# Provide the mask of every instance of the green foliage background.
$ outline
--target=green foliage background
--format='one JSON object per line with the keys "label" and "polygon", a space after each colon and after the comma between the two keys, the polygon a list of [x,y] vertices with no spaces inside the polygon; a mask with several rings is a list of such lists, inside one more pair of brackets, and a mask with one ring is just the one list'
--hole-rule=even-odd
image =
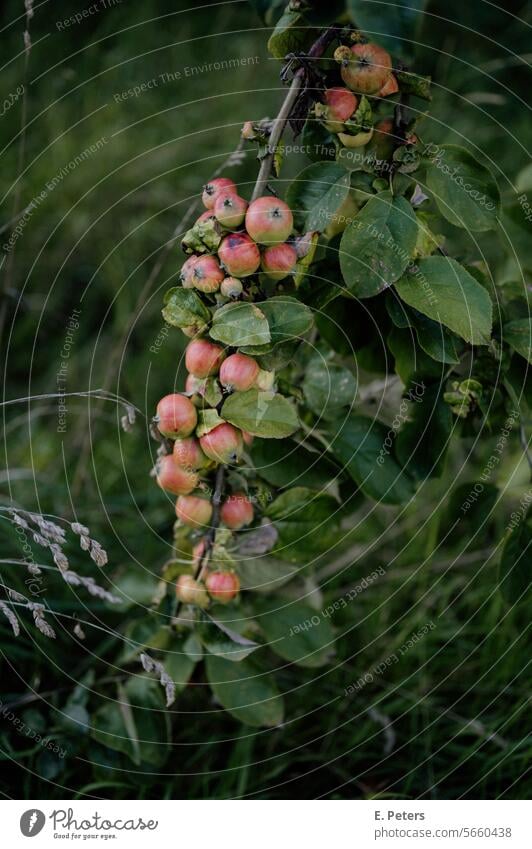
{"label": "green foliage background", "polygon": [[[333,616],[340,635],[333,666],[310,671],[285,664],[277,677],[287,702],[285,725],[272,731],[250,729],[220,710],[199,678],[183,690],[170,716],[141,710],[137,762],[90,736],[88,724],[105,700],[120,698],[121,688],[146,686],[113,665],[120,643],[113,630],[141,626],[171,540],[172,510],[148,475],[154,452],[145,423],[159,397],[184,381],[179,332],[150,352],[161,329],[161,295],[172,283],[183,259],[176,246],[152,288],[139,298],[161,249],[207,178],[234,149],[242,122],[274,114],[282,95],[278,63],[266,54],[267,29],[246,2],[221,3],[210,9],[158,2],[130,3],[124,1],[61,31],[56,26],[56,9],[40,6],[32,19],[27,91],[28,127],[19,192],[12,186],[20,165],[20,100],[2,116],[2,224],[6,224],[90,145],[105,138],[102,148],[61,178],[32,215],[5,267],[3,365],[6,400],[55,392],[67,320],[83,293],[81,317],[68,366],[67,391],[93,390],[105,385],[140,409],[134,429],[125,435],[118,424],[124,410],[84,398],[68,399],[67,433],[57,433],[57,403],[52,399],[4,407],[4,468],[0,475],[1,500],[84,523],[109,552],[108,587],[121,587],[126,597],[118,610],[64,585],[60,577],[46,571],[44,599],[51,609],[92,623],[82,643],[72,634],[73,621],[51,617],[59,637],[53,642],[39,635],[28,617],[19,639],[0,621],[1,699],[27,727],[52,738],[66,754],[61,758],[0,714],[3,793],[13,798],[111,797],[289,798],[390,796],[395,798],[524,797],[531,791],[527,775],[527,620],[523,605],[507,606],[497,590],[497,556],[492,552],[527,485],[527,470],[517,451],[507,450],[490,481],[502,487],[496,511],[483,502],[448,535],[453,519],[449,485],[474,482],[494,446],[485,435],[464,469],[459,445],[444,477],[424,489],[424,503],[404,510],[388,532],[396,507],[373,508],[334,555],[349,563],[348,545],[366,553],[350,571],[333,572],[329,558],[320,564],[322,603],[329,604],[382,565],[387,573]],[[507,250],[489,234],[478,233],[477,253],[485,256],[498,280],[514,280],[520,265],[530,274],[526,222],[516,201],[515,180],[526,165],[530,130],[525,103],[530,83],[523,60],[531,6],[516,1],[500,11],[491,4],[430,3],[418,36],[416,67],[436,80],[426,141],[467,143],[494,168],[506,204]],[[16,90],[24,75],[22,3],[8,2],[3,10],[4,98]],[[438,623],[417,646],[354,696],[343,691],[430,621]],[[1,557],[20,557],[16,534],[0,523]],[[254,183],[257,165],[251,152],[235,172],[241,185]],[[244,56],[259,59],[224,70],[185,70]],[[452,230],[456,255],[472,256],[471,235]],[[309,162],[296,153],[288,157],[282,180],[288,180]],[[71,563],[82,574],[97,572],[72,546]],[[14,565],[4,564],[1,578],[11,586],[22,586]],[[117,96],[152,79],[158,82],[137,96]],[[61,3],[61,21],[83,7]],[[35,561],[46,556],[35,546]]]}

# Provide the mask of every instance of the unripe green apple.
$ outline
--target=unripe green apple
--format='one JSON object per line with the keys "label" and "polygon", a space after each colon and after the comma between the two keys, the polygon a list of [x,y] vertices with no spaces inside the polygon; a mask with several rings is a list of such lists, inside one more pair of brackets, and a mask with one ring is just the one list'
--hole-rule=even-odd
{"label": "unripe green apple", "polygon": [[260,252],[256,243],[246,233],[233,233],[226,236],[222,241],[218,252],[220,260],[230,276],[240,278],[248,276],[256,272],[260,264]]}
{"label": "unripe green apple", "polygon": [[215,257],[211,255],[206,255],[198,258],[192,266],[191,270],[192,286],[203,293],[212,293],[218,291],[221,283],[224,278],[224,273]]}
{"label": "unripe green apple", "polygon": [[229,356],[222,364],[220,370],[220,383],[227,389],[235,391],[245,391],[251,388],[254,384],[260,370],[257,362],[251,357],[240,353],[236,353]]}
{"label": "unripe green apple", "polygon": [[239,530],[253,521],[254,515],[253,505],[247,496],[242,492],[235,492],[226,499],[221,508],[221,520],[230,530]]}
{"label": "unripe green apple", "polygon": [[203,451],[209,458],[220,464],[227,464],[236,462],[239,458],[243,447],[243,442],[241,432],[229,423],[225,422],[216,427],[200,438],[200,444]]}
{"label": "unripe green apple", "polygon": [[162,489],[175,495],[188,495],[196,488],[199,482],[199,475],[190,469],[186,469],[178,465],[173,455],[166,455],[158,459],[156,470],[157,470],[157,483]]}
{"label": "unripe green apple", "polygon": [[225,353],[223,348],[205,339],[199,339],[191,342],[187,347],[185,355],[185,362],[187,370],[193,375],[198,378],[205,378],[218,373],[221,364],[225,356]]}
{"label": "unripe green apple", "polygon": [[287,240],[293,230],[293,216],[291,210],[285,202],[277,198],[269,196],[265,196],[257,199],[250,204],[245,217],[245,226],[248,233],[255,242],[265,245],[278,244]]}
{"label": "unripe green apple", "polygon": [[206,579],[205,583],[207,591],[211,598],[219,603],[224,604],[230,603],[238,594],[240,589],[240,582],[238,576],[233,572],[219,570],[209,573]]}
{"label": "unripe green apple", "polygon": [[183,439],[177,439],[174,444],[173,451],[174,456],[178,464],[183,467],[195,470],[206,468],[209,464],[209,460],[203,452],[200,445],[199,440],[195,437],[191,436]]}
{"label": "unripe green apple", "polygon": [[196,409],[188,397],[183,395],[174,393],[165,396],[159,401],[156,412],[155,421],[160,432],[164,436],[171,439],[189,436],[194,430],[197,424],[197,414]]}
{"label": "unripe green apple", "polygon": [[209,597],[204,585],[200,582],[195,580],[191,575],[180,575],[176,582],[176,595],[178,600],[186,604],[192,604],[202,608],[208,607],[209,603]]}
{"label": "unripe green apple", "polygon": [[212,517],[213,509],[211,502],[207,499],[191,495],[179,496],[176,503],[176,516],[182,523],[190,527],[196,528],[207,527]]}
{"label": "unripe green apple", "polygon": [[220,288],[221,294],[225,297],[236,300],[243,294],[243,285],[240,280],[234,277],[226,277],[222,282]]}
{"label": "unripe green apple", "polygon": [[204,186],[203,190],[202,199],[205,207],[209,210],[213,209],[217,197],[220,192],[233,192],[237,195],[237,187],[232,179],[223,177],[219,177],[212,180]]}
{"label": "unripe green apple", "polygon": [[298,259],[296,250],[294,246],[288,243],[282,243],[278,245],[272,245],[268,247],[263,251],[261,259],[261,267],[264,273],[271,279],[275,281],[282,280],[294,271]]}
{"label": "unripe green apple", "polygon": [[247,201],[235,194],[219,193],[214,206],[214,213],[217,220],[223,227],[230,229],[236,229],[244,222],[246,210],[248,206]]}
{"label": "unripe green apple", "polygon": [[344,48],[339,48],[335,51],[334,58],[340,62],[340,70],[343,81],[351,90],[364,94],[376,94],[386,83],[392,72],[392,64],[390,54],[377,44],[372,43],[360,44],[351,45],[350,54],[348,58]]}
{"label": "unripe green apple", "polygon": [[346,148],[357,148],[366,145],[371,139],[373,135],[373,127],[369,130],[352,135],[345,133],[338,133],[338,138]]}

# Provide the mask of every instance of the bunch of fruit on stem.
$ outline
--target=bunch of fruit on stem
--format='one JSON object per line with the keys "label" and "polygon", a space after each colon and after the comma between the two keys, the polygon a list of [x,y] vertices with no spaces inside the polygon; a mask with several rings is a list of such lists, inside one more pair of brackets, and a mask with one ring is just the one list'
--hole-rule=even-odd
{"label": "bunch of fruit on stem", "polygon": [[[240,584],[236,571],[216,565],[206,548],[213,517],[213,503],[205,493],[209,487],[205,482],[219,464],[230,465],[239,463],[245,446],[251,443],[253,437],[227,422],[219,421],[211,429],[199,428],[199,411],[209,409],[218,412],[222,398],[232,392],[253,389],[270,390],[275,380],[274,373],[263,370],[255,359],[232,348],[227,348],[201,336],[206,327],[191,325],[181,329],[192,339],[186,348],[185,362],[188,373],[184,392],[168,394],[159,401],[154,420],[162,437],[173,442],[173,451],[159,457],[156,470],[158,484],[164,490],[177,496],[176,515],[180,523],[198,532],[199,541],[193,551],[194,574],[181,575],[176,582],[177,597],[182,602],[205,608],[212,600],[226,604],[238,596]],[[202,197],[206,210],[183,239],[183,249],[191,254],[181,269],[180,281],[183,288],[196,290],[207,303],[214,307],[233,301],[252,299],[251,289],[259,271],[272,281],[280,281],[294,271],[298,257],[295,239],[290,240],[293,228],[292,212],[283,201],[271,196],[260,197],[249,204],[238,193],[234,182],[226,178],[216,178],[205,186]],[[231,492],[221,504],[219,519],[222,527],[234,532],[248,526],[255,520],[252,500],[243,492]]]}
{"label": "bunch of fruit on stem", "polygon": [[339,65],[340,76],[345,86],[333,86],[325,89],[320,100],[314,104],[314,115],[337,139],[340,146],[358,148],[372,143],[371,153],[379,159],[387,159],[393,153],[394,145],[415,142],[415,137],[408,133],[404,139],[394,136],[393,120],[389,117],[374,123],[371,104],[368,98],[374,98],[374,103],[378,104],[386,98],[399,92],[399,83],[394,73],[390,54],[378,44],[362,40],[359,33],[354,32],[355,43],[341,45],[334,51],[334,58]]}

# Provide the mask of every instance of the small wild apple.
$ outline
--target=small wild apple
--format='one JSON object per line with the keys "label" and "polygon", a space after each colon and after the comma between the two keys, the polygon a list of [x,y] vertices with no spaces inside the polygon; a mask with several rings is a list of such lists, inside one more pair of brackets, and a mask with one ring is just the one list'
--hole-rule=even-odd
{"label": "small wild apple", "polygon": [[222,364],[220,370],[220,381],[225,388],[230,390],[243,391],[250,389],[254,384],[259,372],[259,366],[255,359],[249,356],[240,353],[236,353],[229,356]]}
{"label": "small wild apple", "polygon": [[206,208],[209,210],[213,209],[217,197],[220,192],[233,192],[237,195],[237,187],[232,179],[223,177],[218,177],[206,184],[203,189],[202,200]]}
{"label": "small wild apple", "polygon": [[154,419],[161,434],[166,437],[172,439],[189,436],[193,431],[197,424],[197,414],[196,409],[188,397],[180,394],[174,393],[165,396],[159,401],[156,411],[156,415]]}
{"label": "small wild apple", "polygon": [[288,243],[282,243],[278,245],[272,245],[268,247],[263,251],[261,259],[261,267],[264,273],[271,279],[277,281],[282,280],[294,271],[298,259],[295,247]]}
{"label": "small wild apple", "polygon": [[260,264],[260,252],[256,243],[245,233],[233,233],[226,236],[222,241],[219,248],[218,253],[220,260],[230,276],[240,278],[248,276],[256,272]]}
{"label": "small wild apple", "polygon": [[159,458],[156,468],[157,474],[157,483],[162,489],[175,495],[188,495],[196,488],[199,482],[199,476],[196,472],[179,466],[172,454]]}
{"label": "small wild apple", "polygon": [[293,216],[291,210],[285,202],[277,198],[269,196],[264,196],[257,199],[250,204],[246,213],[245,222],[246,229],[251,238],[257,243],[266,245],[271,244],[278,244],[287,240],[292,231],[293,225]]}
{"label": "small wild apple", "polygon": [[176,516],[182,523],[190,527],[196,528],[207,527],[212,517],[213,509],[211,502],[205,498],[198,497],[193,495],[183,495],[178,497],[176,504]]}
{"label": "small wild apple", "polygon": [[225,356],[225,353],[223,348],[205,339],[199,339],[191,342],[187,347],[185,354],[185,362],[187,370],[193,375],[198,378],[205,378],[218,373],[221,364]]}
{"label": "small wild apple", "polygon": [[214,213],[217,220],[222,226],[228,229],[236,229],[244,222],[246,210],[248,206],[247,201],[235,194],[219,193],[214,206]]}
{"label": "small wild apple", "polygon": [[178,600],[186,604],[193,604],[201,608],[206,608],[209,604],[209,597],[204,585],[200,582],[196,580],[190,575],[180,575],[176,582],[176,595]]}
{"label": "small wild apple", "polygon": [[236,462],[241,454],[243,443],[241,432],[229,423],[225,422],[216,427],[200,438],[200,444],[203,451],[208,457],[218,463],[226,464]]}
{"label": "small wild apple", "polygon": [[240,582],[238,576],[233,572],[220,570],[211,572],[207,577],[205,583],[207,591],[211,598],[219,603],[224,604],[230,603],[238,594],[240,589]]}
{"label": "small wild apple", "polygon": [[253,521],[254,515],[253,505],[247,496],[242,492],[235,492],[226,499],[221,508],[221,518],[223,523],[231,530],[239,530]]}

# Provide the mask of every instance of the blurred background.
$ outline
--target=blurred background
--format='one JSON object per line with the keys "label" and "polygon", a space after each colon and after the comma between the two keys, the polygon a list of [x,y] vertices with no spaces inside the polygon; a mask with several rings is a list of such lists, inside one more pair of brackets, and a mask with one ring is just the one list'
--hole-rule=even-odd
{"label": "blurred background", "polygon": [[[20,614],[22,632],[16,639],[5,616],[0,622],[1,690],[0,739],[3,795],[15,798],[234,798],[373,798],[527,797],[530,747],[524,727],[529,699],[527,621],[522,606],[506,607],[497,591],[495,545],[527,486],[527,469],[509,449],[495,470],[485,497],[477,502],[455,537],[444,538],[453,508],[444,479],[429,484],[423,517],[441,504],[429,534],[443,541],[431,562],[419,570],[428,540],[412,536],[420,520],[419,506],[404,511],[390,534],[381,534],[395,514],[391,507],[374,510],[355,541],[359,553],[379,534],[380,543],[348,573],[324,561],[317,572],[327,580],[323,601],[331,601],[395,556],[394,568],[334,618],[343,636],[334,665],[318,672],[283,666],[277,679],[288,700],[284,727],[254,732],[220,711],[200,679],[183,689],[169,716],[146,713],[139,763],[91,735],[90,719],[123,681],[120,633],[139,636],[161,567],[170,550],[174,510],[149,477],[155,451],[146,426],[159,397],[183,383],[183,336],[176,330],[166,335],[161,316],[162,294],[175,280],[183,258],[178,243],[167,250],[169,239],[182,232],[202,186],[236,149],[242,122],[274,115],[282,96],[279,61],[269,58],[265,44],[272,29],[259,19],[260,3],[230,2],[194,6],[183,2],[97,0],[95,4],[7,1],[2,11],[1,304],[3,396],[3,462],[0,469],[0,507],[15,506],[86,525],[108,553],[109,565],[102,571],[80,550],[75,534],[65,549],[73,568],[122,596],[117,606],[62,581],[47,550],[17,534],[3,513],[0,525],[2,584],[28,593],[27,576],[15,560],[30,556],[44,568],[33,596],[49,608],[55,640],[37,630],[28,611]],[[475,247],[465,234],[453,232],[453,252],[474,261],[484,256],[498,282],[510,281],[532,270],[527,241],[530,230],[516,197],[532,189],[532,171],[528,168],[531,4],[514,1],[499,9],[493,3],[430,2],[414,45],[416,71],[434,76],[435,98],[422,140],[469,144],[494,168],[505,203],[504,229],[498,241],[487,233]],[[390,622],[395,646],[444,611],[445,618],[403,661],[351,698],[343,689],[390,654]],[[253,150],[231,160],[225,171],[246,193],[258,170]],[[308,162],[296,153],[288,157],[282,179],[287,181]],[[491,451],[488,442],[475,446],[475,469]],[[475,474],[468,464],[460,481],[470,486]],[[495,512],[493,508],[497,483],[506,490]],[[125,431],[120,420],[135,410],[135,422]],[[456,445],[456,469],[469,447]],[[489,515],[480,540],[474,532]]]}

